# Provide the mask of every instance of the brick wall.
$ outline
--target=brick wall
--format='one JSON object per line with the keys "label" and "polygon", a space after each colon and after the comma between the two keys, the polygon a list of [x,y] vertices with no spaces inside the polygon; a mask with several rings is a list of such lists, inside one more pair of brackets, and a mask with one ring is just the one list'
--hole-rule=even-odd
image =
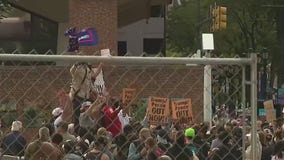
{"label": "brick wall", "polygon": [[117,13],[117,0],[69,0],[69,26],[75,26],[79,30],[89,27],[95,27],[97,31],[99,39],[99,43],[98,46],[86,47],[81,47],[80,50],[87,54],[91,54],[99,50],[107,48],[111,49],[112,53],[117,54],[117,20],[118,22]]}
{"label": "brick wall", "polygon": [[[146,98],[150,96],[156,96],[174,98],[191,98],[195,120],[200,122],[203,118],[203,68],[201,67],[182,68],[166,66],[162,67],[154,66],[149,67],[133,66],[134,67],[119,66],[113,67],[105,66],[104,71],[106,84],[110,91],[111,95],[117,96],[121,94],[123,88],[128,87],[132,87],[137,89],[139,98]],[[26,107],[31,105],[40,108],[44,108],[47,114],[51,114],[51,110],[58,105],[57,91],[63,87],[67,92],[70,82],[69,67],[49,66],[26,67],[22,66],[12,67],[0,67],[0,89],[1,105],[6,101],[10,99],[15,99],[17,103],[17,110],[19,117],[19,119],[23,121],[23,112]],[[30,132],[25,132],[25,135],[30,138],[32,134]],[[33,131],[37,132],[34,128]]]}

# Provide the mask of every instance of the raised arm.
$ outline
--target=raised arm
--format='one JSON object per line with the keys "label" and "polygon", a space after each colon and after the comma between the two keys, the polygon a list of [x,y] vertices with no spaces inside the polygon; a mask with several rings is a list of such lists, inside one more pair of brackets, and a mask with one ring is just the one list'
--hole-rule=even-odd
{"label": "raised arm", "polygon": [[66,102],[63,109],[62,118],[64,121],[69,122],[69,121],[72,117],[73,113],[73,103],[72,103],[70,95],[69,95],[65,93],[66,101]]}
{"label": "raised arm", "polygon": [[95,80],[99,73],[102,71],[103,63],[101,63],[97,66],[99,67],[96,67],[96,69],[92,74],[92,79],[94,79]]}
{"label": "raised arm", "polygon": [[100,110],[101,107],[105,102],[106,101],[100,98],[97,98],[95,102],[93,102],[91,106],[86,110],[85,114],[89,116],[90,116],[94,113]]}

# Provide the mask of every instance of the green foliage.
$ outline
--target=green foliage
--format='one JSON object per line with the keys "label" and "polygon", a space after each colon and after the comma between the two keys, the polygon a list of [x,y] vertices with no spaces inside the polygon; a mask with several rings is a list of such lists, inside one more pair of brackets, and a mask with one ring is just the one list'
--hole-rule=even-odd
{"label": "green foliage", "polygon": [[[231,55],[229,56],[237,55],[241,56],[242,52],[247,52],[249,48],[259,51],[265,47],[271,49],[275,47],[276,37],[276,26],[275,26],[273,10],[263,7],[263,5],[272,3],[271,0],[241,0],[237,1],[217,1],[216,5],[227,7],[227,28],[225,31],[215,32],[214,37],[215,49],[214,54],[217,55]],[[197,1],[190,0],[182,6],[177,7],[170,11],[168,21],[168,46],[167,51],[176,52],[195,52],[199,47],[198,21],[197,6]],[[204,20],[209,17],[209,10],[210,6],[214,6],[214,2],[209,0],[203,0],[201,6],[201,19]],[[202,33],[209,33],[210,24],[210,20],[202,24]]]}
{"label": "green foliage", "polygon": [[5,126],[11,126],[13,121],[15,121],[18,117],[18,115],[16,111],[0,111],[0,116],[2,121],[4,122]]}
{"label": "green foliage", "polygon": [[24,111],[25,123],[27,127],[40,127],[47,119],[47,115],[43,113],[43,111],[38,108],[32,107],[27,107]]}
{"label": "green foliage", "polygon": [[167,29],[168,35],[168,48],[177,52],[190,52],[195,50],[196,49],[197,41],[197,37],[198,35],[196,31],[197,31],[197,27],[195,22],[197,22],[196,14],[194,14],[195,10],[191,3],[186,3],[184,6],[173,8],[173,10],[169,12],[169,16]]}
{"label": "green foliage", "polygon": [[167,50],[166,55],[168,57],[182,57],[187,56],[187,55],[181,52],[171,51],[172,50]]}

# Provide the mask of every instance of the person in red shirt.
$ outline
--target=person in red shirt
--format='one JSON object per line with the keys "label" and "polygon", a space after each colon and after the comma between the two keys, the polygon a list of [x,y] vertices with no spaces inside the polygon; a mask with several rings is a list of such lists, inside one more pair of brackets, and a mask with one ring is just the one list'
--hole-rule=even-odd
{"label": "person in red shirt", "polygon": [[103,112],[104,116],[104,127],[110,132],[111,132],[113,137],[117,137],[122,131],[122,125],[119,119],[118,114],[121,109],[121,104],[119,100],[117,100],[113,99],[112,102],[114,102],[109,104],[111,105],[106,104],[102,109],[101,111]]}

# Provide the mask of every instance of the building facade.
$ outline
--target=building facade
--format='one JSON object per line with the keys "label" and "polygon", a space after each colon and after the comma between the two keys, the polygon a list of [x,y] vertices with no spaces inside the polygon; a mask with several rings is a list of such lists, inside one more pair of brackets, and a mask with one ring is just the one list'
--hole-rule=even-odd
{"label": "building facade", "polygon": [[[118,51],[123,50],[123,42],[126,41],[126,52],[133,52],[133,55],[137,55],[144,51],[148,50],[146,44],[146,50],[143,42],[149,43],[149,38],[155,40],[151,43],[158,43],[163,39],[164,31],[164,19],[162,14],[163,10],[163,6],[170,2],[167,0],[147,0],[143,1],[129,0],[108,0],[104,1],[98,0],[64,0],[58,1],[54,0],[44,1],[38,1],[26,0],[24,1],[11,1],[11,4],[15,9],[10,18],[3,20],[4,24],[0,24],[0,28],[6,28],[6,30],[11,31],[10,27],[14,25],[15,29],[15,23],[21,23],[22,28],[18,29],[20,32],[14,37],[7,37],[4,33],[8,33],[1,29],[0,34],[0,41],[6,43],[5,46],[0,46],[0,48],[20,48],[17,46],[23,46],[26,50],[34,48],[42,52],[48,48],[52,50],[53,53],[61,53],[66,51],[68,40],[64,35],[65,30],[71,27],[75,27],[79,30],[91,27],[95,28],[97,32],[99,41],[98,46],[82,47],[79,49],[86,54],[93,54],[98,52],[102,49],[109,48],[113,55],[118,55]],[[142,33],[139,35],[135,34],[137,38],[134,42],[131,36],[135,33]],[[29,16],[29,19],[25,19],[25,23],[20,17],[24,16]],[[41,38],[39,33],[43,34]],[[23,14],[19,15],[20,11]],[[39,48],[45,48],[42,50]],[[154,42],[158,40],[159,42]]]}

